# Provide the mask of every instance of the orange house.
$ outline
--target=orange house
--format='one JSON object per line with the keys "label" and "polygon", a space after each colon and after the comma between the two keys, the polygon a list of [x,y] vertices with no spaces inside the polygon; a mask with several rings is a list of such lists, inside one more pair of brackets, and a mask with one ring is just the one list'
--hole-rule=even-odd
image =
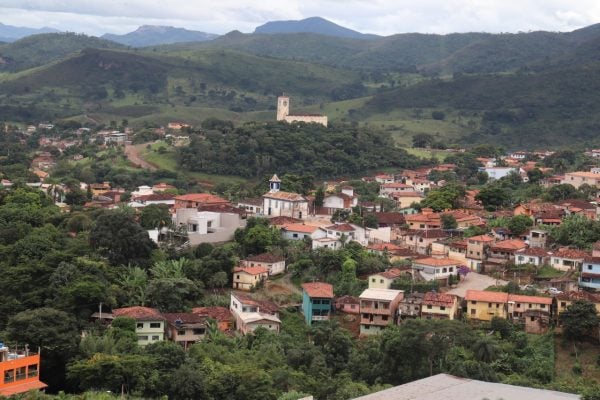
{"label": "orange house", "polygon": [[25,393],[32,390],[46,389],[47,385],[39,380],[40,360],[39,354],[34,353],[27,351],[11,351],[0,342],[0,396],[8,397],[17,394]]}

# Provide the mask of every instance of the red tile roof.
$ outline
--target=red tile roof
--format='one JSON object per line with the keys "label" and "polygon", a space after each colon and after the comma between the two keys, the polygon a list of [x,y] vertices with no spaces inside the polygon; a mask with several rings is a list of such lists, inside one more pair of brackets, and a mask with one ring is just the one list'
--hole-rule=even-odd
{"label": "red tile roof", "polygon": [[461,264],[461,262],[450,258],[438,258],[429,257],[425,258],[414,260],[414,264],[418,264],[437,267],[440,266],[452,266]]}
{"label": "red tile roof", "polygon": [[231,311],[225,307],[212,306],[210,307],[197,307],[192,309],[192,313],[196,314],[200,316],[205,316],[214,319],[218,321],[228,321],[232,319]]}
{"label": "red tile roof", "polygon": [[435,292],[426,292],[423,301],[423,305],[431,305],[448,307],[452,307],[457,298],[454,295]]}
{"label": "red tile roof", "polygon": [[552,304],[552,299],[551,297],[529,296],[523,295],[509,294],[509,299],[508,297],[509,302],[529,303],[540,304],[545,304],[549,305]]}
{"label": "red tile roof", "polygon": [[235,267],[233,271],[235,273],[246,273],[250,275],[253,275],[268,274],[269,271],[268,268],[262,267]]}
{"label": "red tile roof", "polygon": [[404,271],[398,268],[392,268],[385,271],[373,275],[377,275],[382,276],[388,279],[394,279],[400,276],[403,272]]}
{"label": "red tile roof", "polygon": [[367,246],[367,249],[377,251],[385,251],[392,252],[392,251],[401,249],[403,248],[399,246],[391,243],[374,243],[376,244],[371,244]]}
{"label": "red tile roof", "polygon": [[392,225],[402,225],[406,223],[405,217],[402,213],[386,212],[380,212],[378,213],[374,213],[370,214],[376,217],[379,224]]}
{"label": "red tile roof", "polygon": [[493,240],[495,239],[487,235],[479,235],[477,236],[470,237],[466,240],[472,241],[483,242],[487,243],[495,241]]}
{"label": "red tile roof", "polygon": [[206,193],[194,193],[190,194],[182,195],[174,197],[176,201],[187,201],[201,203],[229,203],[228,201],[218,196]]}
{"label": "red tile roof", "polygon": [[279,312],[279,306],[272,302],[267,300],[260,300],[254,299],[251,295],[244,293],[236,292],[231,295],[235,297],[242,303],[249,305],[257,306],[260,312],[271,313],[269,314],[274,314]]}
{"label": "red tile roof", "polygon": [[324,229],[336,231],[347,232],[355,231],[355,228],[351,225],[347,223],[343,223],[339,224],[335,224],[327,227]]}
{"label": "red tile roof", "polygon": [[498,303],[508,303],[508,293],[500,292],[485,291],[473,290],[467,290],[465,297],[465,300],[470,301],[476,301]]}
{"label": "red tile roof", "polygon": [[112,310],[115,317],[127,317],[142,321],[150,321],[165,320],[165,317],[156,309],[147,307],[137,306],[120,308]]}
{"label": "red tile roof", "polygon": [[292,224],[296,224],[302,222],[302,220],[290,217],[284,216],[277,216],[279,217],[274,217],[269,219],[269,224],[274,225],[280,226],[281,225]]}
{"label": "red tile roof", "polygon": [[309,297],[314,298],[334,298],[333,290],[333,286],[331,284],[320,282],[313,282],[311,283],[306,283],[302,284],[302,287]]}
{"label": "red tile roof", "polygon": [[317,226],[307,225],[298,223],[294,223],[292,224],[285,224],[281,226],[281,229],[288,231],[295,232],[308,233],[312,233],[319,229],[319,227]]}
{"label": "red tile roof", "polygon": [[573,249],[563,248],[565,249],[559,249],[558,251],[554,252],[552,256],[554,257],[570,259],[584,259],[584,258],[589,256],[590,254],[584,251]]}
{"label": "red tile roof", "polygon": [[417,229],[410,229],[406,231],[407,236],[408,235],[412,235],[417,236],[423,238],[441,238],[449,236],[446,232],[440,229],[429,229],[425,230]]}
{"label": "red tile roof", "polygon": [[517,251],[516,254],[521,255],[533,256],[540,257],[546,257],[550,255],[550,253],[544,249],[540,247],[531,247],[533,248],[528,248],[521,250]]}
{"label": "red tile roof", "polygon": [[196,313],[163,313],[164,316],[169,324],[175,325],[179,321],[184,324],[191,324],[202,323],[206,321],[206,316],[203,316]]}
{"label": "red tile roof", "polygon": [[516,239],[507,240],[501,241],[494,243],[491,247],[492,251],[496,250],[505,251],[514,251],[526,248],[528,246],[524,241]]}
{"label": "red tile roof", "polygon": [[296,202],[303,202],[307,201],[305,197],[297,193],[285,192],[280,192],[269,192],[263,195],[263,197],[267,198]]}

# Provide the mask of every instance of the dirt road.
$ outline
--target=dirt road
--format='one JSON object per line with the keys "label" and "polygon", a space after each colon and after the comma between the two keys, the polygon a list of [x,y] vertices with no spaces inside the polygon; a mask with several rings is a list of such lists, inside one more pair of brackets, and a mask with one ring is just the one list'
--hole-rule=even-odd
{"label": "dirt road", "polygon": [[131,163],[138,167],[152,171],[154,171],[158,169],[156,166],[144,160],[140,155],[140,151],[145,144],[139,145],[125,145],[125,154]]}

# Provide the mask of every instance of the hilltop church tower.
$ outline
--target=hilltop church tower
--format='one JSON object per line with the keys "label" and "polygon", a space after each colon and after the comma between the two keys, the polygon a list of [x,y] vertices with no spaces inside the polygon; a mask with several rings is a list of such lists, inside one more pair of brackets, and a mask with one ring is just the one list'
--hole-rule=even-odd
{"label": "hilltop church tower", "polygon": [[271,178],[269,182],[270,184],[270,192],[273,193],[279,192],[279,191],[281,187],[281,181],[275,173],[272,178]]}
{"label": "hilltop church tower", "polygon": [[284,95],[278,97],[277,108],[277,121],[281,121],[286,119],[286,118],[289,114],[289,97]]}

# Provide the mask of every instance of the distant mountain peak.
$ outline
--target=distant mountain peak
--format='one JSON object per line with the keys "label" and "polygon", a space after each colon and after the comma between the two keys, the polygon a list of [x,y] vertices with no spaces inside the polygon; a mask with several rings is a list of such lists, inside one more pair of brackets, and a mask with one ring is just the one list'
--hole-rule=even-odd
{"label": "distant mountain peak", "polygon": [[300,20],[276,21],[270,21],[256,28],[254,33],[268,34],[287,33],[312,33],[340,37],[346,38],[365,39],[377,37],[374,35],[364,34],[339,25],[319,16],[315,16]]}
{"label": "distant mountain peak", "polygon": [[208,33],[170,26],[150,25],[141,25],[136,30],[123,35],[111,34],[104,34],[102,38],[114,41],[126,45],[134,47],[142,47],[183,42],[192,42],[212,40],[218,36],[214,34]]}
{"label": "distant mountain peak", "polygon": [[48,33],[56,33],[61,31],[56,29],[47,27],[38,28],[20,27],[15,26],[7,25],[0,23],[0,37],[2,41],[11,42],[15,41],[22,38],[35,34]]}

